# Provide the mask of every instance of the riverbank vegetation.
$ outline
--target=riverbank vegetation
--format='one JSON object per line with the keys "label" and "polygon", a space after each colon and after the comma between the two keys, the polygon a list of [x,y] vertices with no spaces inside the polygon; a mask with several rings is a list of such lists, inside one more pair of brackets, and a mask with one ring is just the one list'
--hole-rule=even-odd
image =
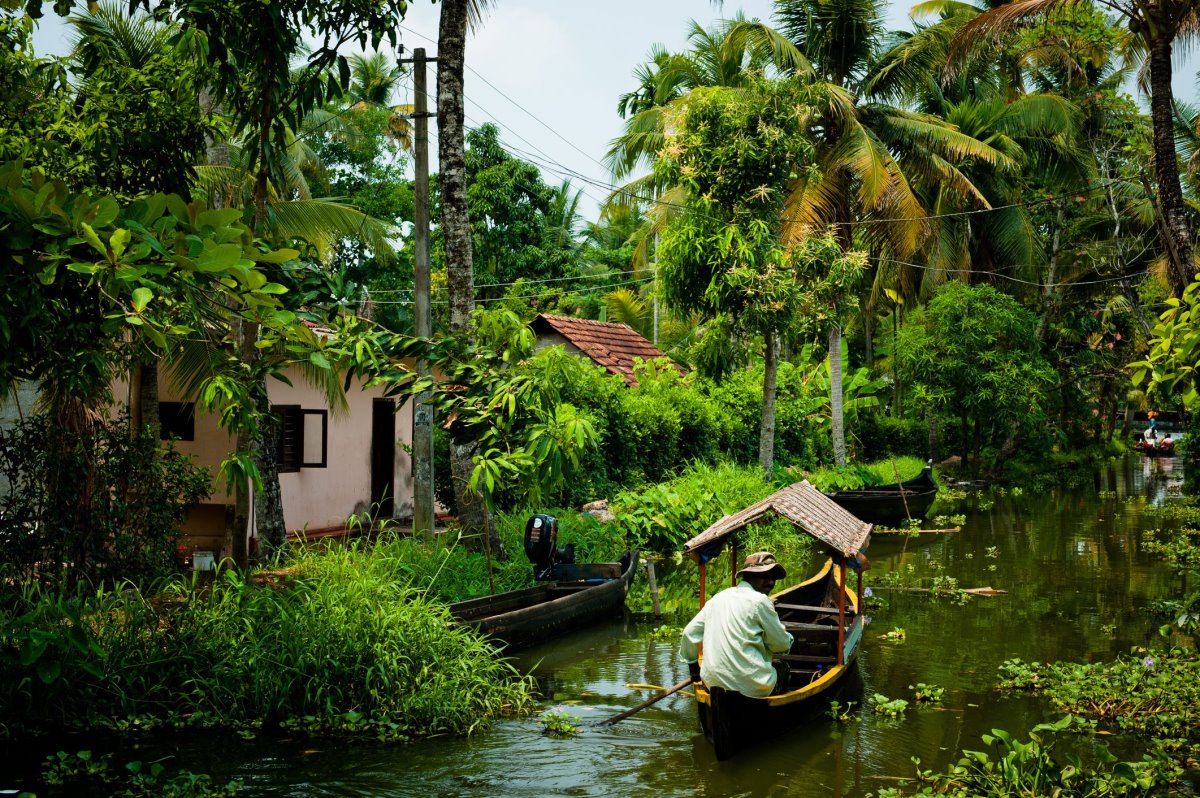
{"label": "riverbank vegetation", "polygon": [[[451,622],[444,604],[429,594],[430,583],[415,576],[403,551],[410,542],[391,539],[372,545],[322,548],[298,554],[287,570],[245,575],[223,569],[212,579],[78,588],[66,592],[29,582],[7,592],[0,610],[0,727],[6,737],[70,729],[101,729],[131,733],[153,729],[222,727],[252,733],[271,728],[318,734],[333,732],[395,740],[470,732],[496,718],[521,712],[529,706],[533,687],[474,632]],[[447,558],[430,556],[442,568]]]}
{"label": "riverbank vegetation", "polygon": [[[1196,111],[1172,104],[1170,45],[1187,20],[1148,25],[1139,2],[1122,24],[1090,3],[1034,3],[988,11],[961,3],[889,37],[882,2],[826,7],[780,0],[770,23],[738,17],[696,26],[680,51],[656,50],[618,104],[626,125],[607,158],[622,186],[586,226],[572,184],[547,185],[537,167],[506,147],[496,126],[439,131],[444,157],[432,250],[434,342],[413,339],[415,185],[407,175],[412,127],[398,96],[400,65],[339,46],[395,41],[409,3],[281,0],[213,12],[202,2],[72,8],[70,57],[35,52],[32,35],[42,2],[0,9],[0,179],[0,384],[38,383],[38,415],[2,432],[0,465],[8,482],[0,506],[0,731],[9,736],[64,729],[224,728],[366,735],[392,740],[468,733],[495,718],[529,709],[534,689],[482,639],[449,623],[446,602],[529,584],[529,566],[516,556],[527,512],[609,498],[616,520],[605,525],[572,509],[554,510],[581,560],[611,560],[629,546],[668,556],[714,520],[802,477],[826,489],[899,481],[931,457],[966,475],[1026,480],[1122,452],[1148,408],[1194,413],[1200,406],[1200,282],[1195,281]],[[353,380],[403,396],[431,389],[439,414],[438,497],[462,522],[443,536],[289,548],[278,489],[277,422],[267,384],[296,368],[340,407]],[[637,365],[632,384],[558,348],[537,348],[527,324],[541,311],[626,323],[659,345],[667,358]],[[233,447],[213,481],[158,444],[158,369],[182,382],[200,410],[218,418]],[[208,583],[170,576],[184,510],[215,483],[230,487],[230,568]],[[1185,631],[1197,628],[1195,535],[1149,535],[1145,548],[1193,580],[1162,616]],[[798,577],[811,553],[783,524],[755,527],[746,546],[773,549]],[[445,101],[461,79],[462,35],[438,44]],[[996,793],[988,758],[975,757],[947,788]],[[1034,779],[1045,777],[1048,742],[1023,748],[1001,736],[998,757],[1023,756]],[[1088,774],[1095,791],[1141,788],[1142,770]],[[1088,715],[1076,682],[1053,670],[1064,710]],[[1157,682],[1128,661],[1086,678]],[[252,513],[263,541],[262,571],[253,572],[245,535]],[[1128,93],[1137,61],[1146,67],[1150,113]],[[927,573],[931,591],[965,601],[953,574]],[[419,355],[431,361],[444,381],[418,380],[406,365]],[[443,0],[439,10],[465,31],[468,2]],[[465,520],[480,505],[498,511],[491,526]],[[461,96],[438,119],[461,125]],[[669,611],[685,612],[691,599],[663,595]],[[480,553],[495,528],[495,558]]]}

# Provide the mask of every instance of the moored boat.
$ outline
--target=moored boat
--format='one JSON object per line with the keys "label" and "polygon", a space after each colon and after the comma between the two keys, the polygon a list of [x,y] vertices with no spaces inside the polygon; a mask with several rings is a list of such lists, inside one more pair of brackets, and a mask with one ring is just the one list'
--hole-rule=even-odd
{"label": "moored boat", "polygon": [[917,477],[889,485],[881,485],[859,490],[838,490],[825,492],[826,496],[861,520],[877,525],[894,527],[909,519],[923,519],[936,498],[938,486],[932,475],[932,464],[930,461]]}
{"label": "moored boat", "polygon": [[530,519],[526,529],[525,552],[533,564],[535,577],[540,582],[532,587],[450,604],[452,617],[489,635],[511,651],[619,614],[635,574],[639,558],[636,551],[625,552],[618,562],[575,564],[572,546],[556,548],[557,522],[552,516],[538,515]]}
{"label": "moored boat", "polygon": [[[867,546],[872,525],[861,521],[805,481],[783,489],[750,507],[725,517],[686,544],[683,551],[699,563],[701,606],[705,595],[706,565],[728,544],[731,549],[731,562],[737,563],[737,537],[745,527],[771,514],[784,518],[817,541],[829,556],[816,576],[772,596],[779,617],[793,637],[791,649],[780,658],[790,666],[789,682],[769,697],[752,697],[699,682],[694,685],[700,722],[719,759],[727,759],[747,745],[796,724],[839,687],[856,662],[863,631],[860,554]],[[846,584],[848,565],[858,571],[859,590],[851,590]]]}

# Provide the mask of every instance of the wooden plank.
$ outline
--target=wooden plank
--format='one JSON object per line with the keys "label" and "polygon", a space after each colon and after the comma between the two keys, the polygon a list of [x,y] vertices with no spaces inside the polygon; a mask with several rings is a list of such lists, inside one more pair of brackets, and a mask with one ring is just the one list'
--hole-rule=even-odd
{"label": "wooden plank", "polygon": [[787,662],[810,663],[819,663],[823,664],[834,663],[838,660],[833,656],[805,655],[787,654],[778,658]]}
{"label": "wooden plank", "polygon": [[837,608],[793,604],[777,603],[775,606],[777,610],[783,610],[809,612],[834,615],[838,613]]}
{"label": "wooden plank", "polygon": [[786,621],[782,623],[787,631],[815,631],[835,633],[839,630],[837,625],[790,622]]}

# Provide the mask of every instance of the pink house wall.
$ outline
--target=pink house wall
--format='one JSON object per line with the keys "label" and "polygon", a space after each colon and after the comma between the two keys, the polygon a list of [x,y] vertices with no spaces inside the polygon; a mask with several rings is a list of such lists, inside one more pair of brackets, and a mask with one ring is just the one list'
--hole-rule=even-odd
{"label": "pink house wall", "polygon": [[[280,487],[286,528],[290,531],[342,528],[351,514],[368,512],[371,495],[371,461],[373,400],[383,398],[383,388],[364,390],[354,382],[347,393],[348,410],[327,413],[326,467],[307,467],[280,474]],[[230,437],[219,427],[215,416],[197,412],[193,441],[176,441],[177,450],[193,456],[198,464],[209,468],[213,478],[213,492],[208,501],[195,508],[184,526],[190,548],[220,552],[224,539],[226,504],[232,504],[232,496],[226,492],[224,481],[218,478],[219,465],[233,447]],[[413,488],[411,457],[406,449],[412,440],[412,400],[396,400],[396,444],[391,458],[395,499],[393,517],[411,517]],[[269,396],[273,405],[297,405],[306,410],[328,410],[323,393],[307,384],[298,373],[287,372],[291,386],[274,379],[268,381]],[[179,400],[165,381],[160,381],[160,400],[166,402]],[[114,395],[120,401],[128,400],[128,386],[115,385]]]}

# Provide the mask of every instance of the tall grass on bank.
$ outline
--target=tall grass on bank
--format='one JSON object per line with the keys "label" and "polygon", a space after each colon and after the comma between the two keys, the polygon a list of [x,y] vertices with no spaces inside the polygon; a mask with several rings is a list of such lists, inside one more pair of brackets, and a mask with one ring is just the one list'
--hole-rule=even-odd
{"label": "tall grass on bank", "polygon": [[221,572],[209,588],[174,581],[144,592],[132,586],[63,595],[30,585],[0,608],[0,733],[8,736],[57,728],[171,724],[249,727],[279,724],[318,731],[347,730],[398,739],[469,733],[495,717],[523,710],[531,701],[533,687],[474,632],[452,623],[444,606],[415,584],[394,544],[355,546],[302,553],[294,567],[257,585],[230,571]]}

